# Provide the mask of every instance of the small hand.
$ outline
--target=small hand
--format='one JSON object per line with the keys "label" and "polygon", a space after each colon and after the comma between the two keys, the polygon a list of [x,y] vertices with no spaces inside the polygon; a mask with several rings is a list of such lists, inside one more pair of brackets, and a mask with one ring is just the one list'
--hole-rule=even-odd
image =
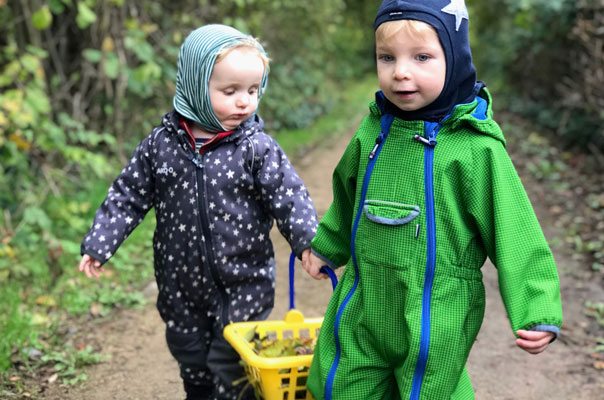
{"label": "small hand", "polygon": [[328,275],[321,273],[320,270],[324,263],[322,260],[313,254],[310,249],[307,249],[302,252],[302,263],[303,267],[308,274],[313,278],[317,280],[323,279],[327,279]]}
{"label": "small hand", "polygon": [[548,346],[551,341],[554,337],[554,333],[550,332],[536,331],[519,330],[515,333],[520,337],[516,339],[516,345],[525,351],[531,354],[538,354],[544,351]]}
{"label": "small hand", "polygon": [[80,262],[78,267],[80,272],[84,272],[88,278],[92,278],[93,275],[97,279],[104,271],[101,265],[101,262],[97,260],[86,254],[82,258]]}

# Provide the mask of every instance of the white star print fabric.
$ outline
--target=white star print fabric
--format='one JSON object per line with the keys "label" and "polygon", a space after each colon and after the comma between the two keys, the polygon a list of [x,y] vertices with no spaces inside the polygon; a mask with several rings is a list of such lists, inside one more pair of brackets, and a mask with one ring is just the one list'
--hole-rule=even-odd
{"label": "white star print fabric", "polygon": [[103,263],[109,259],[151,208],[155,208],[157,225],[154,237],[154,264],[159,293],[157,307],[166,324],[176,332],[189,333],[195,330],[201,319],[210,318],[219,330],[229,322],[253,319],[274,305],[275,262],[269,233],[274,221],[297,255],[307,248],[316,231],[317,218],[314,206],[303,183],[277,142],[262,130],[262,120],[255,116],[202,155],[194,153],[183,131],[178,129],[178,113],[170,112],[164,118],[161,125],[140,143],[129,163],[111,186],[107,197],[97,212],[94,223],[82,242],[82,254],[89,254]]}

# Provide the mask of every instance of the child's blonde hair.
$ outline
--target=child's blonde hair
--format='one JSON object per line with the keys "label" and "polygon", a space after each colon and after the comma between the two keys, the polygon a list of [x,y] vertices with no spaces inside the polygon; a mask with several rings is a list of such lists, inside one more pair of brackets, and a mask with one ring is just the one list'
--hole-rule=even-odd
{"label": "child's blonde hair", "polygon": [[263,51],[261,46],[257,39],[256,39],[251,36],[249,36],[245,39],[237,43],[232,46],[225,47],[219,51],[216,58],[215,63],[217,63],[226,57],[230,53],[235,50],[250,50],[256,53],[262,61],[265,69],[269,70],[269,64],[270,60],[267,55]]}
{"label": "child's blonde hair", "polygon": [[381,24],[377,29],[375,33],[376,35],[376,40],[387,40],[391,38],[403,29],[408,34],[415,37],[419,37],[425,40],[427,32],[434,32],[438,37],[438,34],[432,26],[422,21],[405,19],[390,21]]}

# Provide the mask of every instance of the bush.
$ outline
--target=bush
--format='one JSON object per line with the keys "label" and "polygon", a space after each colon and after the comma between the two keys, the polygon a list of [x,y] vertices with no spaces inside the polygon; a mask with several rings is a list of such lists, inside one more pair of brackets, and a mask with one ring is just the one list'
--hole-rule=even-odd
{"label": "bush", "polygon": [[598,152],[604,150],[604,138],[602,106],[604,102],[604,74],[601,68],[603,50],[601,26],[604,21],[604,2],[600,0],[506,0],[493,7],[488,3],[473,0],[470,4],[474,61],[481,77],[494,90],[506,99],[504,105],[557,133],[565,145]]}

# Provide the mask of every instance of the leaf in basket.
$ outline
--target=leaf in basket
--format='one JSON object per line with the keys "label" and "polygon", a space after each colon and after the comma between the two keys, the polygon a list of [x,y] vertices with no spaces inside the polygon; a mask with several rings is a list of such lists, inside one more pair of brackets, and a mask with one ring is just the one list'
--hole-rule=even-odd
{"label": "leaf in basket", "polygon": [[286,345],[284,341],[276,341],[265,347],[259,352],[260,357],[261,356],[268,357],[280,357],[284,350]]}
{"label": "leaf in basket", "polygon": [[256,331],[257,325],[256,325],[248,331],[243,335],[244,339],[248,342],[251,342],[254,338],[256,334]]}
{"label": "leaf in basket", "polygon": [[256,352],[256,353],[260,352],[264,347],[265,349],[265,345],[262,340],[258,339],[259,338],[254,338],[253,342],[254,344],[254,349]]}

